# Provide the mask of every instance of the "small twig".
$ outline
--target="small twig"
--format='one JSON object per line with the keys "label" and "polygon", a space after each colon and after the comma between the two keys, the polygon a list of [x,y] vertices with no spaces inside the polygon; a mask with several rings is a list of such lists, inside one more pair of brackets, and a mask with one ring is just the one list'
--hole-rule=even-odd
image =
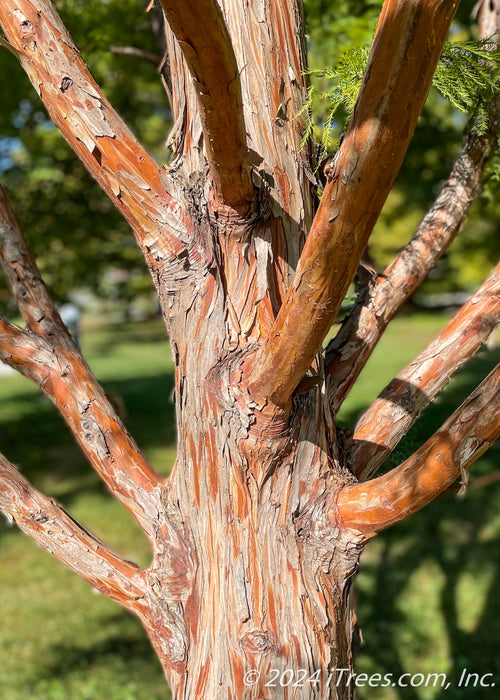
{"label": "small twig", "polygon": [[0,36],[0,45],[7,49],[9,51],[18,58],[22,57],[22,53],[8,42],[7,40]]}
{"label": "small twig", "polygon": [[121,46],[109,45],[109,51],[113,54],[135,57],[159,67],[163,60],[162,56],[153,53],[134,46]]}

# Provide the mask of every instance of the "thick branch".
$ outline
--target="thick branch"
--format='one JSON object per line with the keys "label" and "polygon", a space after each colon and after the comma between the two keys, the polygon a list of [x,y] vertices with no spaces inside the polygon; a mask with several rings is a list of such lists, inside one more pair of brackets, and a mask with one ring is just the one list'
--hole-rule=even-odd
{"label": "thick branch", "polygon": [[250,391],[255,398],[262,400],[269,398],[277,404],[285,404],[309,367],[336,315],[357,267],[371,232],[398,172],[422,107],[457,4],[457,0],[417,0],[410,2],[385,0],[360,96],[344,140],[330,169],[329,179],[288,293],[267,341],[256,355],[250,378]]}
{"label": "thick branch", "polygon": [[21,530],[101,592],[139,615],[143,606],[142,601],[146,592],[146,581],[144,572],[137,566],[120,558],[105,547],[63,510],[61,506],[36,490],[4,456],[0,453],[0,510],[4,512],[9,519],[14,520]]}
{"label": "thick branch", "polygon": [[418,451],[396,468],[384,475],[370,481],[346,487],[340,492],[338,500],[338,520],[343,526],[353,528],[368,536],[405,518],[423,507],[445,490],[461,475],[464,484],[467,480],[466,471],[500,435],[500,366],[496,367],[433,437],[428,440]]}
{"label": "thick branch", "polygon": [[[500,123],[500,95],[494,94],[487,108],[488,128],[486,133],[478,136],[474,129],[468,129],[464,136],[461,149],[448,178],[435,201],[423,219],[418,230],[407,245],[382,274],[372,280],[368,287],[360,296],[353,311],[327,349],[325,361],[328,374],[331,378],[329,389],[333,411],[337,412],[362,370],[390,321],[422,282],[456,236],[467,216],[471,205],[481,192],[481,180],[488,160],[496,144]],[[500,2],[485,0],[479,3],[479,34],[481,38],[491,37],[500,30]]]}
{"label": "thick branch", "polygon": [[499,31],[500,33],[500,4],[499,0],[479,0],[476,4],[473,11],[477,12],[478,20],[479,34],[480,38],[487,38],[495,36],[497,37],[497,47],[500,40]]}
{"label": "thick branch", "polygon": [[179,43],[196,87],[204,137],[204,143],[214,185],[216,200],[233,208],[246,210],[254,195],[254,189],[251,181],[249,156],[243,112],[243,102],[239,73],[229,34],[220,8],[216,0],[193,0],[189,2],[177,2],[173,0],[159,0],[166,18]]}
{"label": "thick branch", "polygon": [[104,392],[81,356],[71,348],[60,345],[56,347],[45,339],[23,331],[0,318],[0,360],[13,367],[39,386],[57,407],[88,459],[112,492],[128,509],[135,517],[151,540],[155,541],[158,514],[161,510],[159,487],[162,481],[143,456],[111,406]]}
{"label": "thick branch", "polygon": [[385,389],[358,421],[349,453],[349,460],[355,474],[360,480],[366,480],[373,474],[410,428],[424,409],[441,391],[455,372],[481,347],[500,320],[500,263],[475,294],[435,338]]}
{"label": "thick branch", "polygon": [[490,128],[486,134],[479,136],[471,131],[465,135],[460,153],[455,162],[448,179],[444,184],[436,200],[423,219],[416,233],[385,271],[371,281],[368,288],[360,296],[353,311],[327,349],[326,356],[327,371],[331,379],[330,390],[333,408],[336,413],[352,387],[391,320],[422,282],[456,236],[466,218],[471,205],[480,193],[482,176],[489,157],[495,144],[500,123],[500,100],[496,95],[489,108]]}
{"label": "thick branch", "polygon": [[191,224],[181,222],[177,203],[165,190],[160,177],[161,169],[136,140],[132,133],[111,107],[94,81],[49,0],[4,0],[0,5],[0,23],[9,41],[19,53],[20,62],[41,98],[50,116],[81,160],[131,225],[151,270],[157,270],[166,257],[179,253],[185,247],[180,238],[186,239],[185,231]]}

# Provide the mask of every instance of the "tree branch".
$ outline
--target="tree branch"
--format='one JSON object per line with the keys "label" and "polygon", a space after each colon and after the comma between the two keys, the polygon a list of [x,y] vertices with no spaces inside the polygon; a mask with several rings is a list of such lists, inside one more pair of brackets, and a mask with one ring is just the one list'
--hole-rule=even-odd
{"label": "tree branch", "polygon": [[39,335],[48,337],[57,336],[58,342],[74,347],[69,334],[61,319],[58,311],[48,294],[35,261],[30,251],[3,187],[0,184],[0,260],[5,274],[29,329]]}
{"label": "tree branch", "polygon": [[436,337],[383,391],[358,421],[349,451],[349,461],[355,474],[361,481],[370,478],[384,460],[408,431],[423,410],[444,388],[453,374],[481,347],[500,320],[500,265],[499,263],[480,288]]}
{"label": "tree branch", "polygon": [[[481,384],[443,425],[441,429],[416,452],[399,466],[386,474],[370,481],[347,486],[340,492],[337,503],[339,524],[358,530],[368,536],[405,518],[425,506],[450,486],[461,475],[464,486],[468,478],[466,471],[500,435],[500,364],[488,376]],[[332,510],[332,519],[336,517]]]}
{"label": "tree branch", "polygon": [[191,230],[192,224],[179,209],[177,201],[166,192],[161,179],[165,174],[137,141],[130,130],[111,107],[94,81],[61,21],[48,0],[6,0],[0,4],[0,23],[10,43],[19,54],[21,64],[41,98],[51,118],[79,157],[132,227],[150,268],[157,271],[166,258],[180,253],[185,247],[187,229]]}
{"label": "tree branch", "polygon": [[152,64],[158,68],[162,62],[163,58],[161,55],[150,52],[135,46],[120,46],[110,45],[109,48],[110,54],[119,55],[130,56]]}
{"label": "tree branch", "polygon": [[[473,127],[466,130],[463,138],[461,150],[453,165],[451,172],[435,201],[424,217],[416,233],[384,272],[373,279],[359,297],[353,310],[334,339],[329,343],[325,358],[326,370],[330,379],[329,390],[333,412],[337,412],[351,389],[391,320],[422,282],[457,235],[468,214],[471,205],[481,193],[481,182],[485,168],[496,144],[500,125],[500,95],[494,93],[486,110],[489,127],[486,133],[478,135]],[[482,2],[480,29],[479,35],[484,39],[493,35],[495,25],[498,32],[498,6],[496,20],[488,2]]]}
{"label": "tree branch", "polygon": [[98,383],[88,366],[75,348],[52,344],[49,340],[24,331],[0,318],[0,359],[17,370],[40,387],[56,406],[67,423],[87,458],[111,491],[130,511],[154,544],[158,523],[158,513],[162,511],[159,487],[163,481],[145,459],[110,404],[102,388]]}
{"label": "tree branch", "polygon": [[399,169],[421,110],[457,4],[457,0],[416,0],[410,3],[385,0],[361,92],[345,137],[329,170],[328,182],[287,295],[267,340],[254,357],[249,384],[250,393],[258,400],[270,399],[279,406],[285,404],[310,365],[334,319],[356,270],[369,237]]}
{"label": "tree branch", "polygon": [[75,345],[46,289],[37,266],[2,187],[0,185],[0,256],[3,268],[28,326],[33,333],[29,335],[0,318],[0,358],[34,381],[51,399],[59,409],[87,457],[111,490],[121,499],[151,536],[153,527],[151,517],[159,507],[157,488],[162,480],[144,458],[119,419],[102,389]]}
{"label": "tree branch", "polygon": [[214,185],[216,203],[224,204],[246,213],[255,193],[251,180],[249,154],[243,112],[243,103],[239,73],[229,34],[220,8],[216,0],[194,0],[180,3],[175,0],[159,0],[166,18],[180,46],[196,87],[207,157]]}
{"label": "tree branch", "polygon": [[500,38],[499,34],[500,30],[500,4],[499,0],[479,0],[473,8],[473,14],[477,14],[478,20],[479,34],[480,38],[487,38],[495,36],[497,39],[496,44],[498,45]]}
{"label": "tree branch", "polygon": [[16,467],[0,453],[0,510],[4,512],[9,520],[14,520],[21,530],[101,592],[138,615],[143,607],[143,601],[146,591],[146,581],[145,574],[138,566],[122,559],[109,550],[65,512],[59,504],[40,493],[20,473]]}
{"label": "tree branch", "polygon": [[500,101],[496,95],[489,111],[491,125],[487,134],[479,136],[471,132],[464,137],[462,149],[454,164],[448,179],[411,240],[383,273],[373,278],[367,290],[359,297],[354,309],[328,347],[326,353],[327,372],[331,379],[329,390],[332,397],[332,409],[337,412],[352,387],[391,320],[422,282],[456,236],[466,218],[471,205],[480,193],[482,176],[495,142],[499,127]]}

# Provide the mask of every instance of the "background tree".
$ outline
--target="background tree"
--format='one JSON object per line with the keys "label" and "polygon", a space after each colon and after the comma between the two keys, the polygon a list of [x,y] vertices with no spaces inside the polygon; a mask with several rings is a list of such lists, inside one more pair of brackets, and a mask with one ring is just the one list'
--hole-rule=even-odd
{"label": "background tree", "polygon": [[[351,696],[352,684],[331,684],[329,670],[352,666],[350,588],[365,541],[383,528],[407,517],[454,483],[498,435],[498,367],[426,443],[398,467],[377,478],[368,480],[452,374],[487,338],[498,319],[498,271],[497,267],[429,348],[395,379],[348,437],[335,427],[335,415],[388,322],[438,259],[459,228],[479,190],[482,173],[495,142],[498,119],[496,95],[491,99],[488,129],[483,133],[470,129],[447,182],[413,238],[382,275],[372,276],[340,331],[323,353],[321,346],[353,278],[377,218],[393,184],[421,110],[456,7],[456,1],[384,2],[362,90],[343,141],[327,171],[327,182],[317,212],[314,196],[315,177],[295,119],[305,98],[303,20],[295,3],[241,5],[207,0],[185,7],[161,0],[165,14],[175,155],[169,169],[159,168],[118,117],[95,84],[49,2],[7,2],[0,9],[3,31],[58,128],[132,227],[155,283],[175,358],[179,454],[170,479],[162,480],[140,453],[62,325],[4,195],[2,199],[2,260],[29,330],[0,322],[0,356],[35,382],[56,404],[94,468],[141,525],[153,548],[153,563],[145,570],[116,556],[65,513],[57,503],[41,495],[4,456],[0,467],[0,506],[21,528],[96,587],[141,618],[177,697],[259,697],[271,669],[305,671],[312,680],[298,690],[301,697]],[[497,21],[496,4],[481,5],[482,34],[490,37]],[[261,681],[247,689],[243,676],[251,668],[261,672]],[[277,690],[284,698],[296,691],[286,687]]]}
{"label": "background tree", "polygon": [[[14,55],[3,49],[0,55],[0,86],[3,96],[3,106],[0,116],[1,154],[0,169],[2,180],[53,298],[60,304],[82,288],[91,290],[96,296],[128,299],[141,292],[153,293],[151,281],[127,223],[91,177],[50,119],[32,86],[23,77],[23,71]],[[158,9],[146,14],[142,5],[134,1],[124,3],[76,2],[57,2],[53,5],[63,13],[65,24],[75,35],[79,47],[89,59],[89,67],[98,82],[105,86],[106,95],[123,117],[140,134],[142,143],[157,157],[164,155],[165,127],[172,119],[159,74],[165,41],[161,13]],[[3,285],[0,298],[3,311],[11,316],[15,311],[7,287]],[[121,285],[113,284],[108,273],[111,269],[123,271]],[[122,45],[126,38],[130,45]]]}

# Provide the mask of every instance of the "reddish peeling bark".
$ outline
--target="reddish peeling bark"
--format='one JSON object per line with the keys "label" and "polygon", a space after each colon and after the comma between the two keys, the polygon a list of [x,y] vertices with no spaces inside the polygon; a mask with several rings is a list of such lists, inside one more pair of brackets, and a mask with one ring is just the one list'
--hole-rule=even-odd
{"label": "reddish peeling bark", "polygon": [[344,139],[333,162],[328,168],[328,182],[289,290],[268,338],[257,353],[249,380],[250,392],[259,400],[271,398],[274,403],[285,404],[312,362],[338,311],[357,268],[371,232],[398,172],[429,88],[436,65],[457,5],[456,0],[426,0],[405,3],[385,1],[360,95]]}
{"label": "reddish peeling bark", "polygon": [[53,500],[46,497],[35,489],[4,456],[0,454],[0,508],[13,521],[42,547],[47,550],[72,569],[98,590],[131,611],[139,615],[144,606],[143,600],[146,592],[146,578],[144,572],[137,566],[120,558],[109,550],[71,517]]}
{"label": "reddish peeling bark", "polygon": [[144,458],[113,409],[103,390],[77,351],[63,346],[58,347],[38,336],[29,334],[0,319],[0,358],[36,383],[54,403],[67,423],[87,458],[106,483],[113,494],[119,498],[135,517],[154,543],[158,524],[152,521],[152,513],[161,509],[159,489],[160,478]]}
{"label": "reddish peeling bark", "polygon": [[416,233],[383,273],[374,276],[366,289],[361,292],[354,309],[328,347],[326,353],[326,370],[330,378],[329,387],[333,410],[337,412],[351,389],[391,320],[423,281],[454,239],[465,220],[471,205],[479,195],[484,171],[496,142],[500,124],[500,97],[493,94],[488,110],[489,127],[486,133],[479,135],[472,130],[465,135],[460,153],[455,161],[450,174],[435,201],[423,219]]}
{"label": "reddish peeling bark", "polygon": [[[178,444],[177,461],[169,480],[161,480],[138,450],[70,338],[48,296],[4,192],[0,190],[0,247],[3,266],[29,330],[24,331],[0,318],[0,358],[36,382],[58,407],[90,462],[114,494],[130,509],[152,542],[153,561],[144,571],[115,557],[52,502],[36,492],[5,457],[0,457],[0,506],[30,535],[84,578],[140,617],[162,664],[176,700],[273,698],[305,700],[352,697],[353,685],[336,684],[335,669],[352,669],[351,585],[366,537],[427,503],[461,474],[498,434],[497,374],[492,375],[425,446],[390,475],[359,485],[336,435],[335,409],[365,357],[358,346],[347,356],[354,329],[366,328],[365,343],[370,346],[371,321],[345,326],[338,351],[342,366],[331,359],[327,378],[321,343],[351,281],[372,228],[395,177],[417,119],[456,5],[455,0],[386,0],[360,97],[314,221],[309,149],[301,149],[300,122],[295,119],[305,98],[305,48],[301,3],[291,0],[160,2],[170,23],[166,30],[174,128],[170,139],[176,153],[169,169],[160,169],[138,144],[99,92],[48,0],[6,0],[0,6],[0,23],[56,124],[100,184],[131,223],[155,281],[174,357]],[[406,380],[430,397],[485,336],[498,313],[496,272],[437,340],[437,358],[417,357],[420,379],[408,370]],[[442,251],[454,223],[449,202],[429,215],[424,232],[391,267],[385,288],[378,279],[370,289],[375,311],[387,319],[423,270],[422,260],[433,246]],[[463,218],[470,199],[477,194],[487,146],[469,141],[449,183]],[[266,687],[272,669],[314,682]],[[390,287],[410,271],[409,252],[418,262],[401,294]],[[449,343],[461,339],[461,352],[450,360]],[[376,443],[376,426],[367,413],[368,435]],[[401,420],[412,422],[421,405],[416,403]],[[248,670],[261,674],[256,684],[244,684]],[[465,185],[458,181],[470,162]],[[398,384],[389,396],[400,401]],[[355,455],[358,465],[370,459]]]}
{"label": "reddish peeling bark", "polygon": [[346,487],[340,493],[333,517],[344,526],[353,528],[369,536],[386,527],[402,520],[426,505],[462,476],[462,483],[466,484],[468,479],[466,471],[470,466],[500,435],[500,366],[497,366],[433,437],[428,440],[418,451],[399,466],[386,474],[370,481]]}
{"label": "reddish peeling bark", "polygon": [[192,78],[197,96],[204,137],[204,143],[213,183],[213,194],[217,203],[225,204],[246,214],[255,192],[250,173],[251,159],[248,149],[243,110],[243,101],[238,67],[230,38],[222,12],[216,0],[194,0],[188,3],[179,3],[172,0],[159,0],[166,18],[180,45]]}
{"label": "reddish peeling bark", "polygon": [[500,263],[480,288],[436,337],[383,391],[358,421],[349,450],[349,459],[354,474],[361,480],[365,480],[374,474],[386,457],[396,446],[428,404],[432,402],[449,381],[451,377],[483,344],[500,321]]}
{"label": "reddish peeling bark", "polygon": [[92,77],[62,23],[48,0],[5,0],[0,9],[0,19],[3,30],[11,45],[18,53],[20,62],[41,98],[51,118],[90,172],[130,224],[153,274],[164,274],[166,259],[183,251],[191,229],[189,217],[182,218],[175,199],[166,192],[163,171],[141,146],[126,125],[111,107]]}
{"label": "reddish peeling bark", "polygon": [[[416,233],[383,273],[372,278],[367,287],[360,295],[352,312],[328,347],[325,354],[326,371],[330,379],[328,388],[333,412],[337,412],[351,389],[391,320],[423,281],[457,235],[468,214],[470,207],[481,193],[481,183],[485,168],[496,145],[500,124],[500,95],[493,93],[489,104],[485,106],[488,127],[484,133],[478,134],[474,128],[466,129],[460,152],[454,163],[449,176],[443,185],[435,201],[424,217]],[[493,37],[500,32],[500,3],[486,1],[476,4],[479,15],[478,35],[483,39]],[[490,49],[496,49],[494,40]]]}

